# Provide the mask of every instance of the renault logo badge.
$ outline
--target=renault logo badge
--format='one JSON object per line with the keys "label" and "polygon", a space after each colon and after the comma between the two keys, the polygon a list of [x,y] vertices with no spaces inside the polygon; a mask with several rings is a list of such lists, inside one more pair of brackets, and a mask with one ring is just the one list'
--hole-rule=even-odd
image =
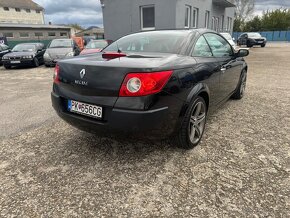
{"label": "renault logo badge", "polygon": [[83,79],[86,73],[86,71],[87,70],[83,69],[80,71],[80,75],[81,79]]}

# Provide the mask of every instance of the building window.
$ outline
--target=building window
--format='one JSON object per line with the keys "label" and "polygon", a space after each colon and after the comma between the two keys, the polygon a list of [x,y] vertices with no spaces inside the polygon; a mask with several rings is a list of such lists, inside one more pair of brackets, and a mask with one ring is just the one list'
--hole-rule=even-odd
{"label": "building window", "polygon": [[22,10],[19,8],[15,8],[16,13],[17,12],[20,12]]}
{"label": "building window", "polygon": [[43,37],[43,33],[41,32],[35,32],[35,37]]}
{"label": "building window", "polygon": [[51,37],[55,37],[56,35],[56,33],[54,32],[48,32],[48,36]]}
{"label": "building window", "polygon": [[29,37],[29,33],[27,32],[20,32],[20,38],[28,38]]}
{"label": "building window", "polygon": [[219,32],[220,30],[220,22],[219,17],[216,17],[216,31]]}
{"label": "building window", "polygon": [[224,15],[222,15],[221,18],[221,32],[224,32]]}
{"label": "building window", "polygon": [[149,5],[151,6],[141,6],[141,26],[142,30],[150,30],[155,29],[155,9],[154,5]]}
{"label": "building window", "polygon": [[198,8],[193,8],[193,21],[192,26],[193,28],[197,28],[198,26]]}
{"label": "building window", "polygon": [[212,17],[212,30],[219,31],[219,18],[217,17]]}
{"label": "building window", "polygon": [[40,13],[40,10],[36,10],[36,13]]}
{"label": "building window", "polygon": [[9,7],[4,7],[4,9],[3,7],[4,11],[9,11]]}
{"label": "building window", "polygon": [[62,32],[61,31],[60,36],[65,37],[67,36],[67,32]]}
{"label": "building window", "polygon": [[232,27],[232,19],[233,18],[229,17],[227,19],[227,31],[231,31]]}
{"label": "building window", "polygon": [[3,36],[9,38],[13,38],[14,36],[15,35],[11,32],[10,32],[3,33]]}
{"label": "building window", "polygon": [[209,28],[209,24],[210,12],[208,11],[206,11],[205,16],[205,28]]}
{"label": "building window", "polygon": [[31,13],[31,10],[30,9],[26,9],[27,14],[28,13]]}
{"label": "building window", "polygon": [[211,29],[214,30],[215,30],[216,26],[215,21],[215,17],[212,17],[212,24]]}
{"label": "building window", "polygon": [[186,6],[185,9],[185,28],[189,28],[190,27],[191,13],[191,7],[190,6]]}

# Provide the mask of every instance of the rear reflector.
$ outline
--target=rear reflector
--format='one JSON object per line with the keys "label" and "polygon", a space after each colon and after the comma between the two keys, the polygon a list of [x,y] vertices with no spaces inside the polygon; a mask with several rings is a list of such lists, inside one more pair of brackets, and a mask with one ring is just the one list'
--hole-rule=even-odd
{"label": "rear reflector", "polygon": [[58,64],[57,63],[55,67],[53,79],[54,83],[58,83],[56,84],[60,83],[59,75],[59,71],[60,69]]}
{"label": "rear reflector", "polygon": [[117,58],[124,57],[127,55],[123,53],[113,52],[106,52],[102,54],[102,57],[105,59],[113,59]]}
{"label": "rear reflector", "polygon": [[164,71],[160,72],[138,73],[131,73],[127,74],[124,80],[120,89],[119,96],[125,97],[134,96],[144,96],[148,95],[155,94],[161,91],[162,89],[166,84],[170,78],[173,72],[174,71]]}

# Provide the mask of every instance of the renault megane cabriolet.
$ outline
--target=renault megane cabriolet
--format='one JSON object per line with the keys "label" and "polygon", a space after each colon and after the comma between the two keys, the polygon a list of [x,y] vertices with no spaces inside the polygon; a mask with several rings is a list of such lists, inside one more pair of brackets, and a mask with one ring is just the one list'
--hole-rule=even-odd
{"label": "renault megane cabriolet", "polygon": [[100,135],[114,134],[131,135],[152,138],[161,138],[173,136],[179,146],[186,149],[191,149],[199,143],[203,135],[208,114],[213,112],[223,103],[230,98],[241,99],[245,91],[248,67],[243,57],[250,53],[246,48],[235,51],[225,38],[213,31],[201,29],[193,30],[168,30],[144,32],[129,35],[119,39],[104,49],[101,53],[59,61],[55,69],[53,88],[51,95],[53,107],[61,118],[80,129]]}

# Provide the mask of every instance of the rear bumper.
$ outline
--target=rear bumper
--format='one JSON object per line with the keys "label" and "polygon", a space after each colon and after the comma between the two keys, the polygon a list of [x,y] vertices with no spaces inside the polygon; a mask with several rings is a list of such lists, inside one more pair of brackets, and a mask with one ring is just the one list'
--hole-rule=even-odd
{"label": "rear bumper", "polygon": [[120,137],[125,137],[133,135],[139,138],[166,138],[174,133],[174,126],[170,126],[168,122],[168,107],[159,108],[159,109],[143,111],[129,110],[120,109],[112,108],[110,109],[106,108],[105,113],[107,113],[106,120],[99,120],[69,112],[67,109],[67,101],[61,97],[52,92],[51,94],[52,104],[58,115],[64,120],[70,124],[82,130],[96,134],[102,136],[107,136],[112,134],[116,135]]}

